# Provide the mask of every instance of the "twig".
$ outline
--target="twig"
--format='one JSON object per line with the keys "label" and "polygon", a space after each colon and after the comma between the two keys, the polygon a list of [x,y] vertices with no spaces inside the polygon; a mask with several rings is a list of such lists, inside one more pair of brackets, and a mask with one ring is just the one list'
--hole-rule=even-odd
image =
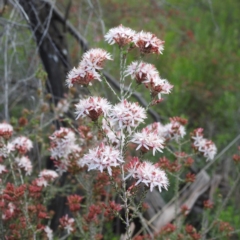
{"label": "twig", "polygon": [[6,25],[6,30],[5,37],[6,35],[5,41],[4,58],[4,107],[5,119],[8,123],[9,119],[9,110],[8,93],[9,89],[8,82],[8,52],[7,54],[8,48],[8,43],[9,31],[9,27],[10,26]]}

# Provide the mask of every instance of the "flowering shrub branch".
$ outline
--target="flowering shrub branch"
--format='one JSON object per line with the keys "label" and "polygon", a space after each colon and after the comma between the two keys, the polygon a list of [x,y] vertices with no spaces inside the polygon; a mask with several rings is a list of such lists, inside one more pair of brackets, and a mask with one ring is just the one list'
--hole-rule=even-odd
{"label": "flowering shrub branch", "polygon": [[[27,154],[33,147],[32,141],[26,137],[22,136],[12,139],[13,127],[7,123],[0,123],[0,175],[1,179],[0,194],[0,207],[2,215],[1,228],[6,239],[53,239],[53,232],[47,223],[51,216],[47,211],[46,206],[54,195],[53,186],[63,174],[70,173],[69,178],[77,185],[75,193],[68,194],[67,199],[68,212],[59,219],[59,228],[54,234],[62,239],[72,236],[82,239],[102,239],[104,224],[118,218],[125,226],[126,239],[132,239],[133,235],[131,224],[137,216],[148,233],[144,236],[137,236],[133,239],[154,239],[172,234],[178,239],[182,239],[182,233],[187,234],[189,239],[200,239],[201,235],[193,226],[187,225],[184,229],[181,221],[177,221],[175,225],[169,224],[157,232],[147,225],[141,212],[147,192],[151,192],[157,189],[160,193],[170,188],[174,189],[175,195],[178,200],[180,182],[195,182],[195,175],[187,171],[194,162],[193,157],[202,155],[208,161],[214,160],[217,150],[215,143],[203,137],[203,129],[199,128],[194,130],[187,141],[182,140],[186,134],[185,126],[188,120],[178,117],[171,117],[169,123],[165,124],[158,122],[143,126],[147,117],[147,109],[161,102],[163,94],[170,94],[173,87],[166,79],[162,79],[158,71],[154,65],[138,60],[128,64],[127,57],[132,51],[139,51],[141,58],[146,54],[162,54],[164,47],[164,42],[151,33],[142,31],[138,33],[121,25],[108,31],[104,39],[110,44],[118,44],[120,51],[120,95],[117,94],[101,73],[105,62],[113,60],[111,54],[104,50],[97,48],[89,50],[83,56],[77,68],[73,68],[67,75],[66,84],[69,88],[76,86],[91,87],[95,81],[103,81],[112,91],[116,98],[117,102],[114,106],[106,99],[99,96],[90,96],[86,98],[81,98],[75,105],[75,113],[79,126],[73,124],[72,128],[62,127],[51,134],[49,150],[56,171],[43,169],[35,178],[30,177],[33,171],[32,163]],[[140,106],[138,102],[131,102],[133,84],[137,86],[143,85],[149,92],[151,100],[147,108]],[[182,208],[182,218],[187,215],[188,209],[180,206],[176,200],[175,215],[177,219],[179,208]],[[70,107],[68,103],[61,102],[55,109],[60,116],[60,110]],[[176,161],[170,161],[163,155],[156,161],[156,156],[166,152]],[[193,148],[193,153],[188,154],[182,151],[186,144]],[[146,159],[146,154],[153,156],[154,162]],[[126,78],[131,78],[131,83],[127,87]],[[174,186],[170,185],[170,178],[174,178]],[[234,161],[239,162],[239,157],[235,154]],[[89,120],[94,124],[89,127]],[[204,204],[210,209],[210,204]],[[229,231],[233,229],[224,227]]]}

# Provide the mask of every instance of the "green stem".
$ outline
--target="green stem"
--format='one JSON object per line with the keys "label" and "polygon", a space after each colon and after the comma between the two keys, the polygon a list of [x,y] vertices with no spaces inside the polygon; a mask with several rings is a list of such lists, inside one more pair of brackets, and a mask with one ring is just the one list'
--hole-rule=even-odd
{"label": "green stem", "polygon": [[131,238],[130,226],[129,211],[128,200],[126,188],[126,183],[124,179],[125,179],[124,167],[122,164],[121,168],[122,180],[122,186],[123,194],[122,199],[124,203],[125,215],[125,226],[127,238],[127,240],[130,240]]}
{"label": "green stem", "polygon": [[83,231],[82,224],[81,217],[79,213],[80,212],[77,212],[76,221],[77,226],[79,230],[83,237],[84,235],[85,237],[84,229]]}
{"label": "green stem", "polygon": [[104,81],[107,85],[109,88],[118,99],[121,100],[118,95],[109,83],[106,78],[102,73],[101,75]]}
{"label": "green stem", "polygon": [[[88,178],[87,184],[88,183],[86,194],[86,202],[87,208],[88,210],[91,205],[92,205],[93,201],[93,195],[92,191],[93,187],[93,176],[90,176],[91,179]],[[95,239],[96,231],[95,227],[93,222],[90,222],[89,225],[90,239],[93,240]]]}
{"label": "green stem", "polygon": [[[179,230],[180,226],[180,225],[177,220],[178,211],[180,206],[179,205],[179,187],[181,170],[180,168],[178,172],[177,170],[175,184],[175,188],[174,188],[176,200],[175,203],[175,211],[176,227],[176,235],[178,235],[180,228]],[[177,156],[177,166],[181,165],[180,164],[181,157],[178,154]],[[182,144],[178,143],[178,153],[181,153],[181,145]]]}
{"label": "green stem", "polygon": [[120,97],[122,101],[124,98],[124,81],[125,79],[124,72],[126,65],[126,53],[123,52],[123,48],[120,48]]}
{"label": "green stem", "polygon": [[17,187],[18,183],[18,180],[17,182],[16,176],[14,171],[12,162],[11,157],[10,155],[9,158],[8,157],[10,166],[12,177],[13,175],[14,183]]}
{"label": "green stem", "polygon": [[[23,208],[24,216],[25,214],[27,224],[29,229],[31,229],[33,233],[33,238],[34,240],[36,239],[35,230],[31,223],[30,224],[30,220],[28,212],[28,205],[26,191],[24,191],[24,202],[25,208]],[[21,184],[24,185],[24,182],[21,171],[18,167],[18,171],[20,176]]]}

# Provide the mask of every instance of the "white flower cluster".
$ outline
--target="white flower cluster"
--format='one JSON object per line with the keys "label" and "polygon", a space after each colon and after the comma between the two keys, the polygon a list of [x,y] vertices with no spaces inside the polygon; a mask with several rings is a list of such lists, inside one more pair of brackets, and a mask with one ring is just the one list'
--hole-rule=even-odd
{"label": "white flower cluster", "polygon": [[69,218],[67,214],[61,218],[60,218],[59,222],[60,220],[61,227],[63,227],[67,232],[67,234],[69,234],[73,232],[74,231],[74,227],[73,227],[75,220],[73,218]]}
{"label": "white flower cluster", "polygon": [[51,157],[54,159],[66,158],[71,152],[77,148],[77,146],[75,143],[76,139],[75,134],[71,129],[62,127],[61,129],[56,131],[49,137],[51,141],[51,145],[50,149],[51,153]]}
{"label": "white flower cluster", "polygon": [[[33,144],[31,140],[24,136],[17,137],[11,141],[11,140],[8,139],[12,136],[13,132],[13,128],[10,124],[6,123],[0,123],[0,158],[8,158],[13,151],[15,159],[15,163],[14,161],[15,166],[23,170],[26,174],[26,175],[30,175],[32,172],[32,164],[30,160],[27,156],[23,155],[25,154],[33,148]],[[7,173],[8,171],[5,165],[0,164],[0,174]],[[2,138],[8,141],[6,142],[1,140],[3,139]]]}
{"label": "white flower cluster", "polygon": [[11,137],[11,136],[13,132],[13,128],[10,124],[6,123],[0,123],[0,137],[7,138]]}
{"label": "white flower cluster", "polygon": [[153,34],[149,32],[146,32],[142,31],[138,33],[137,34],[134,30],[125,27],[121,25],[120,26],[110,29],[108,33],[105,36],[105,40],[110,44],[117,44],[121,47],[130,43],[133,43],[135,47],[139,48],[142,53],[151,53],[162,54],[164,41],[162,41],[159,39]]}
{"label": "white flower cluster", "polygon": [[24,171],[25,171],[27,175],[31,175],[32,171],[32,164],[28,157],[24,156],[20,156],[22,157],[17,157],[16,156],[15,161],[19,167],[20,168],[24,169]]}
{"label": "white flower cluster", "polygon": [[117,44],[120,46],[123,46],[132,42],[134,35],[135,37],[136,32],[133,30],[129,28],[125,27],[121,25],[120,26],[110,29],[108,33],[104,36],[105,40],[111,45],[116,43]]}
{"label": "white flower cluster", "polygon": [[[201,153],[204,154],[202,155],[208,159],[205,160],[213,160],[217,152],[217,149],[215,144],[210,140],[203,138],[203,136],[202,131],[196,131],[195,135],[193,137],[192,135],[193,145],[194,149],[195,149]],[[200,128],[199,130],[201,130]]]}
{"label": "white flower cluster", "polygon": [[17,150],[18,151],[23,154],[29,151],[33,148],[33,144],[31,140],[24,136],[21,136],[16,138],[11,142],[9,147],[11,151]]}
{"label": "white flower cluster", "polygon": [[99,70],[101,70],[104,62],[106,60],[112,60],[111,55],[104,50],[102,49],[96,48],[98,49],[92,49],[87,52],[83,55],[82,61],[80,62],[78,67],[76,69],[75,67],[68,73],[66,83],[69,88],[73,86],[74,83],[77,83],[81,85],[87,85],[85,86],[91,85],[93,80],[97,80],[101,81],[101,75],[99,74]]}
{"label": "white flower cluster", "polygon": [[165,79],[161,79],[157,70],[154,65],[142,62],[134,62],[129,65],[125,71],[125,76],[131,75],[131,78],[136,80],[137,83],[144,83],[145,86],[150,90],[153,95],[153,96],[158,95],[159,100],[161,98],[161,94],[169,94],[171,90],[174,87]]}
{"label": "white flower cluster", "polygon": [[39,178],[36,179],[36,182],[37,186],[41,187],[45,187],[48,186],[48,183],[54,181],[58,176],[58,175],[55,171],[51,170],[49,170],[45,169],[41,171],[39,175]]}
{"label": "white flower cluster", "polygon": [[124,162],[120,153],[119,150],[116,149],[110,146],[105,146],[103,143],[95,149],[90,149],[88,154],[85,154],[83,158],[82,158],[78,161],[78,165],[82,167],[86,165],[88,167],[88,171],[95,169],[100,171],[103,172],[104,168],[108,170],[109,175],[112,175],[112,171],[111,167],[116,167],[120,165],[120,164]]}
{"label": "white flower cluster", "polygon": [[78,104],[75,105],[76,109],[76,113],[77,117],[76,119],[80,118],[78,117],[83,117],[87,116],[93,120],[93,121],[97,120],[99,116],[103,114],[106,117],[108,113],[111,108],[111,106],[107,100],[103,98],[99,97],[88,97],[90,98],[80,100]]}
{"label": "white flower cluster", "polygon": [[41,171],[39,175],[39,177],[42,177],[46,179],[51,181],[57,178],[58,176],[58,175],[55,171],[51,170],[49,170],[45,169]]}
{"label": "white flower cluster", "polygon": [[160,122],[156,122],[147,126],[148,129],[154,132],[159,136],[159,137],[164,139],[164,141],[173,140],[178,141],[179,139],[184,137],[186,133],[184,125],[178,121],[172,120],[168,123],[166,125],[162,125]]}
{"label": "white flower cluster", "polygon": [[163,49],[164,51],[164,45],[163,47],[164,42],[159,39],[153,34],[149,32],[140,31],[142,32],[137,33],[133,38],[133,42],[135,45],[135,46],[139,48],[142,53],[151,53],[162,54]]}
{"label": "white flower cluster", "polygon": [[132,138],[130,141],[138,145],[138,146],[136,149],[136,150],[141,149],[143,153],[144,152],[152,149],[153,150],[153,154],[154,156],[156,151],[162,152],[163,147],[164,148],[163,144],[165,140],[164,138],[159,135],[157,131],[151,131],[150,129],[146,128],[144,128],[141,132],[137,132],[133,134]]}
{"label": "white flower cluster", "polygon": [[125,76],[131,75],[131,78],[134,79],[139,83],[148,83],[152,81],[153,81],[153,79],[157,78],[159,73],[158,72],[154,65],[143,62],[141,62],[135,61],[130,64],[125,71]]}
{"label": "white flower cluster", "polygon": [[140,183],[144,183],[147,187],[150,187],[150,191],[152,191],[154,187],[158,186],[158,188],[161,193],[162,188],[166,189],[166,191],[169,184],[168,179],[165,172],[163,171],[158,167],[157,167],[150,162],[146,161],[142,162],[140,162],[138,158],[133,158],[130,162],[127,167],[129,174],[126,178],[132,177],[137,180],[136,185]]}
{"label": "white flower cluster", "polygon": [[77,118],[86,116],[90,117],[93,121],[97,120],[99,116],[103,114],[108,121],[117,131],[122,129],[126,129],[130,134],[132,131],[132,129],[136,128],[141,123],[143,123],[146,117],[146,113],[145,109],[140,106],[136,103],[132,103],[124,100],[112,107],[107,100],[99,97],[91,97],[86,99],[81,100],[76,106],[76,112]]}
{"label": "white flower cluster", "polygon": [[51,141],[50,143],[51,147],[50,148],[51,154],[51,158],[58,161],[54,162],[56,163],[57,171],[61,174],[64,172],[66,172],[68,168],[69,162],[68,156],[73,153],[76,154],[81,152],[82,150],[76,143],[76,139],[75,134],[71,129],[67,128],[59,128],[61,129],[56,131],[52,134],[53,135],[49,137]]}
{"label": "white flower cluster", "polygon": [[172,121],[164,126],[164,130],[163,134],[165,138],[165,139],[169,140],[173,140],[177,141],[181,138],[183,138],[186,134],[186,133],[184,125],[181,124],[181,122],[172,120]]}
{"label": "white flower cluster", "polygon": [[147,118],[145,109],[138,105],[138,103],[131,103],[125,100],[122,101],[114,106],[113,107],[110,114],[110,117],[113,123],[116,124],[118,129],[125,129],[130,133],[132,132],[132,128],[133,129],[140,125],[139,124],[144,122],[144,118],[145,120]]}

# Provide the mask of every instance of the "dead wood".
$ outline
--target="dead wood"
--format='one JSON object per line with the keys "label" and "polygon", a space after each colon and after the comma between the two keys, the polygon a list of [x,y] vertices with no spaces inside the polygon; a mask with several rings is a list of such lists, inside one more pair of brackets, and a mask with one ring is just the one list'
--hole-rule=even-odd
{"label": "dead wood", "polygon": [[[172,203],[163,208],[159,215],[155,217],[152,223],[153,224],[155,228],[155,232],[159,231],[160,229],[168,223],[174,220],[176,216],[180,214],[181,212],[181,206],[185,205],[190,209],[191,209],[198,198],[209,188],[211,183],[209,175],[204,171],[202,171],[198,174],[197,174],[195,182],[190,185],[188,189],[186,189],[180,197],[181,198],[177,199]],[[180,207],[177,208],[177,213],[175,213],[175,207],[176,205]]]}

